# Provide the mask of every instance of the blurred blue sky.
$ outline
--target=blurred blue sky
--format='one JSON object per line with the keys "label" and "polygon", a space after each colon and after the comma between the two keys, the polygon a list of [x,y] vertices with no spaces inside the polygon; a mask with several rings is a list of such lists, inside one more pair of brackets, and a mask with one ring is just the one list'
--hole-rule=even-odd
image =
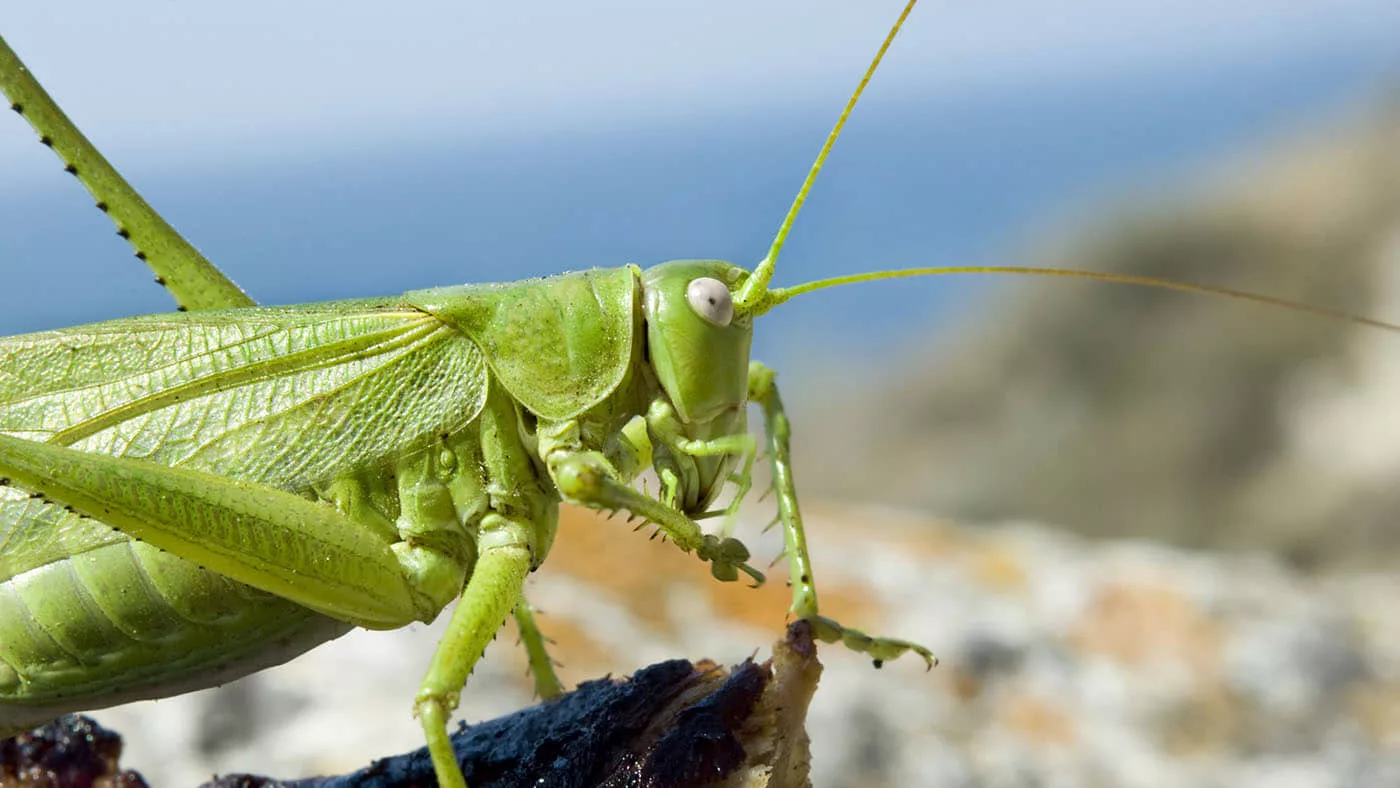
{"label": "blurred blue sky", "polygon": [[[701,255],[747,262],[761,256],[809,161],[900,1],[415,3],[323,2],[213,4],[142,0],[118,4],[52,1],[7,8],[0,30],[78,123],[169,219],[263,302],[280,303],[388,293],[437,284],[516,278],[574,268]],[[973,4],[926,3],[918,9],[855,117],[796,229],[777,277],[784,283],[869,268],[1000,260],[1064,218],[1121,195],[1184,178],[1210,162],[1258,146],[1364,102],[1400,79],[1400,4],[1390,0],[1237,0],[1210,7],[1198,0],[1085,0],[1073,3],[992,0]],[[168,303],[82,193],[16,117],[0,119],[0,263],[7,277],[0,332],[11,333],[168,308]],[[901,327],[925,328],[944,307],[972,308],[966,282],[876,286],[792,302],[760,340],[760,353],[787,355],[802,338],[846,346],[889,341]]]}

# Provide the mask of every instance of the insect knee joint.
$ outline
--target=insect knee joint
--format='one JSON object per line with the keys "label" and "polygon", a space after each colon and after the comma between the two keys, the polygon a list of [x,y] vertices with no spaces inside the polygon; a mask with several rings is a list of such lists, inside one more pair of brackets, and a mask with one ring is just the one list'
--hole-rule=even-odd
{"label": "insect knee joint", "polygon": [[567,454],[557,459],[551,458],[550,467],[554,481],[561,495],[570,501],[586,503],[600,502],[612,478],[609,467],[603,458],[592,453]]}

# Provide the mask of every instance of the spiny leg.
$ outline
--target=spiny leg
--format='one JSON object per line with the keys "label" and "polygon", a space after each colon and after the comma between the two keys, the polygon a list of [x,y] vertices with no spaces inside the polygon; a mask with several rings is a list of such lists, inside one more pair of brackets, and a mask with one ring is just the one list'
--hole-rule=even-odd
{"label": "spiny leg", "polygon": [[841,642],[852,650],[870,655],[877,667],[909,650],[923,657],[930,668],[938,662],[927,648],[908,641],[886,638],[875,638],[820,615],[813,572],[793,479],[790,446],[790,425],[777,390],[774,371],[759,362],[751,362],[749,378],[749,400],[760,404],[763,410],[779,518],[783,525],[793,593],[792,614],[813,624],[815,636],[826,642]]}
{"label": "spiny leg", "polygon": [[615,478],[607,460],[600,453],[585,451],[559,451],[552,454],[548,461],[550,473],[561,495],[570,502],[595,509],[611,511],[625,510],[654,524],[683,551],[693,551],[703,560],[711,562],[712,576],[723,581],[734,581],[741,570],[758,584],[764,582],[764,574],[745,563],[751,554],[739,540],[706,534],[695,521],[681,512],[624,484]]}
{"label": "spiny leg", "polygon": [[547,701],[563,693],[562,685],[554,669],[555,663],[549,655],[546,644],[550,641],[543,635],[534,618],[535,608],[522,596],[514,609],[514,615],[522,643],[527,653],[529,671],[534,681],[536,692],[542,700]]}
{"label": "spiny leg", "polygon": [[[692,439],[685,436],[684,427],[671,404],[665,399],[657,398],[648,409],[646,423],[660,442],[674,453],[688,455],[695,458],[728,455],[736,455],[743,459],[742,469],[728,475],[728,480],[736,484],[736,491],[731,501],[724,509],[707,511],[693,516],[697,520],[718,516],[725,517],[718,536],[726,539],[732,537],[739,508],[752,486],[751,477],[752,467],[757,454],[757,444],[753,436],[746,432],[705,439]],[[679,477],[669,469],[663,467],[658,470],[662,483],[662,501],[674,507],[680,484]]]}
{"label": "spiny leg", "polygon": [[478,561],[454,611],[446,632],[440,641],[415,700],[415,713],[420,719],[439,784],[445,788],[467,788],[447,732],[447,724],[469,675],[508,616],[520,601],[524,581],[532,562],[531,550],[522,544],[506,543],[482,548]]}
{"label": "spiny leg", "polygon": [[118,234],[133,246],[136,256],[156,272],[158,283],[165,286],[183,310],[252,306],[255,302],[178,234],[130,185],[72,123],[14,53],[0,37],[0,90],[9,100],[11,109],[24,117],[38,133],[40,141],[55,152],[63,162],[66,171],[78,178],[94,198],[97,206],[116,224]]}
{"label": "spiny leg", "polygon": [[[622,429],[622,439],[606,453],[584,449],[578,439],[577,422],[561,422],[540,428],[540,452],[546,459],[549,474],[561,496],[571,503],[607,512],[628,511],[628,522],[640,516],[644,525],[651,524],[685,552],[694,551],[702,560],[711,561],[713,577],[732,582],[741,570],[760,586],[765,576],[745,563],[751,554],[743,544],[726,533],[719,536],[705,534],[694,518],[681,511],[678,501],[683,484],[676,468],[654,464],[654,437],[669,451],[697,456],[708,456],[742,452],[751,457],[756,451],[755,441],[748,433],[707,440],[686,439],[670,405],[660,399],[652,403],[646,416],[635,417]],[[657,499],[628,485],[622,479],[632,479],[646,467],[655,467],[661,484]]]}

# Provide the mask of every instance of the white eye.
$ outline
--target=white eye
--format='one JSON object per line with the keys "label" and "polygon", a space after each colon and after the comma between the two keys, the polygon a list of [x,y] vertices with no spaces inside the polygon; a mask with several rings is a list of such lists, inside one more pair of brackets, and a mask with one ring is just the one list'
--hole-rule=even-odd
{"label": "white eye", "polygon": [[728,326],[733,316],[733,302],[728,287],[717,279],[702,277],[691,281],[687,288],[686,297],[692,309],[704,320],[718,326]]}

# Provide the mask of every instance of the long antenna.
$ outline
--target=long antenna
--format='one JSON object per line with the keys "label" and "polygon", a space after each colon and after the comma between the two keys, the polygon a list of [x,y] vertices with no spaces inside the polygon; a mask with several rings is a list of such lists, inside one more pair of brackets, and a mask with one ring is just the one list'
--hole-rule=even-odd
{"label": "long antenna", "polygon": [[900,29],[918,0],[909,0],[903,11],[891,28],[827,138],[781,225],[767,254],[742,286],[734,298],[735,314],[759,315],[771,308],[768,285],[772,279],[777,259],[792,226],[831,149],[838,138],[846,121]]}
{"label": "long antenna", "polygon": [[931,275],[972,274],[1009,274],[1082,279],[1220,296],[1278,307],[1400,333],[1400,325],[1341,311],[1224,287],[1194,284],[1143,276],[1067,269],[1012,266],[957,266],[953,267],[930,267],[870,272],[835,277],[768,291],[767,306],[775,306],[799,295],[825,288],[868,281]]}

